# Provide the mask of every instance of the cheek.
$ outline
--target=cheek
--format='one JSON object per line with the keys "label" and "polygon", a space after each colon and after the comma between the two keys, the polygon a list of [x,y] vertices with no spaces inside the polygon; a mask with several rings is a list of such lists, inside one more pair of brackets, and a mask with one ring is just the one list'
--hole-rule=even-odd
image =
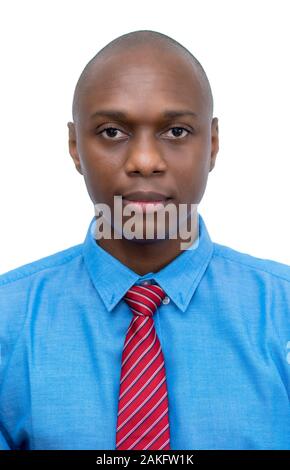
{"label": "cheek", "polygon": [[174,173],[177,186],[178,184],[180,199],[184,202],[198,204],[203,196],[207,182],[209,168],[209,163],[206,155],[194,153],[196,154],[183,159],[183,164],[175,166]]}
{"label": "cheek", "polygon": [[111,156],[104,153],[101,148],[97,148],[96,145],[89,142],[81,142],[79,149],[84,178],[88,192],[93,203],[102,202],[108,203],[111,197],[110,193],[113,186],[113,182],[116,182],[116,174],[118,170],[117,165],[117,161]]}
{"label": "cheek", "polygon": [[84,178],[88,192],[91,198],[93,203],[99,202],[108,202],[110,195],[110,191],[112,186],[112,182],[115,180],[113,172],[111,166],[105,164],[99,159],[96,158],[92,160],[87,160],[83,162],[84,171],[83,172]]}

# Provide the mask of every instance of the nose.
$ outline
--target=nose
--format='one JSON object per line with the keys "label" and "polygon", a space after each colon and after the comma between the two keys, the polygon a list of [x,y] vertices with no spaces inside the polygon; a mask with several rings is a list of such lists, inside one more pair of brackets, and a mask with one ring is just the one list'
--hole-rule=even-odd
{"label": "nose", "polygon": [[153,174],[161,174],[165,172],[167,167],[166,163],[162,156],[160,146],[156,137],[145,133],[139,136],[135,135],[131,142],[131,145],[128,151],[125,167],[126,173],[130,175],[138,174],[144,176],[149,176]]}

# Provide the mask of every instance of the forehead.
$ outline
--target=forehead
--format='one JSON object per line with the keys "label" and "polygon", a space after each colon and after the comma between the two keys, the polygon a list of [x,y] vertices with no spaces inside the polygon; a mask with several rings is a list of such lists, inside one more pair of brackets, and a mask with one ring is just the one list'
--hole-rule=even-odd
{"label": "forehead", "polygon": [[135,114],[142,113],[143,117],[152,115],[162,114],[163,109],[190,108],[197,113],[201,113],[206,106],[206,96],[200,78],[191,61],[183,55],[166,51],[144,49],[119,53],[115,51],[112,55],[97,61],[92,68],[84,86],[79,101],[79,109],[81,117],[86,120],[99,109],[121,109],[125,112]]}

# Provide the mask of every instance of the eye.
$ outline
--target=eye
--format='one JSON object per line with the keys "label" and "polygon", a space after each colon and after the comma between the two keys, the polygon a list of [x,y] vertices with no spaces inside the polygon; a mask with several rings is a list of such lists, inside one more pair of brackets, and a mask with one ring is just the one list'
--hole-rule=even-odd
{"label": "eye", "polygon": [[[175,126],[168,130],[167,133],[172,131],[173,132],[173,136],[169,137],[171,139],[179,139],[187,136],[190,132],[190,131],[184,128],[179,126]],[[186,134],[184,135],[183,133],[185,130]]]}
{"label": "eye", "polygon": [[[124,133],[118,129],[111,126],[104,129],[98,134],[102,135],[105,139],[110,140],[116,140],[116,138],[121,137]],[[119,132],[119,136],[118,134]]]}

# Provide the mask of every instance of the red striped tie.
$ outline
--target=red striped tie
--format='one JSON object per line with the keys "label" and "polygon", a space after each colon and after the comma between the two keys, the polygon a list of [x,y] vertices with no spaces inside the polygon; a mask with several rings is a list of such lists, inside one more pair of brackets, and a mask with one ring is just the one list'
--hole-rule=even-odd
{"label": "red striped tie", "polygon": [[119,396],[116,441],[116,450],[153,450],[170,449],[170,441],[167,388],[164,359],[159,340],[154,325],[153,315],[165,296],[163,289],[157,285],[135,286],[128,290],[124,298],[132,311],[133,316],[126,335],[122,357],[121,376]]}

